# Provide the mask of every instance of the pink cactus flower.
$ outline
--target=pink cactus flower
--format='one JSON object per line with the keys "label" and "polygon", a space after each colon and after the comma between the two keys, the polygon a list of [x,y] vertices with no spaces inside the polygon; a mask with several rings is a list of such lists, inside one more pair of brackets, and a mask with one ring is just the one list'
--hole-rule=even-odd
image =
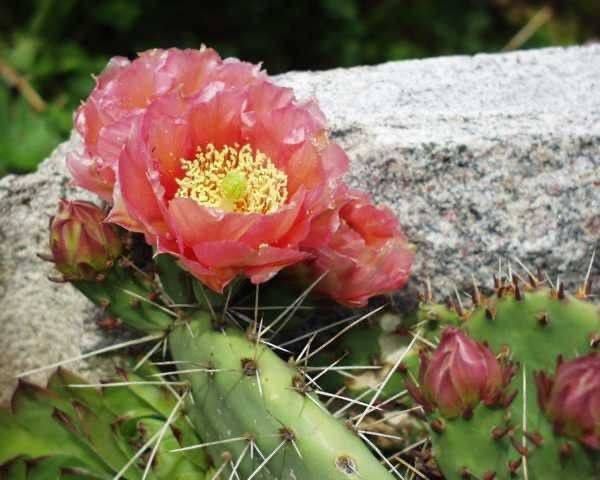
{"label": "pink cactus flower", "polygon": [[[115,60],[98,81],[96,88],[77,114],[77,124],[85,139],[85,153],[71,157],[70,166],[76,182],[113,203],[108,219],[130,230],[142,232],[157,251],[175,255],[187,269],[212,289],[220,292],[236,275],[244,275],[257,284],[268,280],[282,268],[309,258],[311,254],[299,248],[305,240],[317,246],[326,241],[334,224],[324,225],[318,220],[334,207],[348,160],[344,152],[327,138],[324,117],[314,102],[296,102],[291,90],[273,85],[257,66],[233,60],[221,60],[212,50],[192,51],[167,50],[147,52],[134,61]],[[314,228],[324,235],[322,241],[312,232]]]}
{"label": "pink cactus flower", "polygon": [[[341,206],[337,212],[327,212],[320,220],[327,233],[320,233],[319,238],[324,238],[329,234],[329,241],[322,247],[314,248],[315,260],[309,263],[310,277],[314,279],[325,274],[316,287],[318,291],[331,297],[340,303],[352,307],[364,306],[370,297],[392,292],[404,286],[408,279],[414,255],[413,251],[402,231],[397,219],[389,209],[373,205],[365,194],[354,191],[340,193]],[[335,231],[331,231],[327,222],[334,222]],[[306,241],[305,246],[315,246]]]}
{"label": "pink cactus flower", "polygon": [[87,100],[77,111],[75,117],[75,127],[84,139],[84,150],[70,154],[67,163],[76,183],[80,186],[94,192],[107,201],[111,200],[113,187],[116,177],[116,166],[121,151],[130,132],[134,118],[144,113],[153,100],[170,92],[175,92],[183,98],[193,96],[210,83],[244,84],[264,80],[265,76],[258,66],[234,60],[223,61],[213,49],[193,50],[168,49],[164,50],[156,49],[144,52],[132,62],[122,57],[114,57],[96,81],[96,86]]}
{"label": "pink cactus flower", "polygon": [[420,389],[409,382],[409,393],[429,411],[437,408],[444,417],[451,418],[468,415],[481,402],[487,405],[502,404],[503,392],[512,374],[511,370],[502,366],[491,351],[485,346],[477,342],[457,328],[449,327],[444,330],[439,345],[431,355],[422,357],[419,377]]}
{"label": "pink cactus flower", "polygon": [[596,353],[563,362],[559,361],[553,379],[542,372],[536,373],[536,380],[538,388],[538,399],[541,407],[549,418],[553,421],[556,430],[560,433],[577,439],[589,448],[600,450],[600,355]]}
{"label": "pink cactus flower", "polygon": [[52,258],[57,268],[67,280],[93,280],[101,273],[108,269],[119,256],[122,250],[122,245],[113,225],[103,223],[106,214],[97,206],[83,201],[68,201],[62,200],[59,204],[58,212],[51,221],[50,230],[50,247],[52,254]]}

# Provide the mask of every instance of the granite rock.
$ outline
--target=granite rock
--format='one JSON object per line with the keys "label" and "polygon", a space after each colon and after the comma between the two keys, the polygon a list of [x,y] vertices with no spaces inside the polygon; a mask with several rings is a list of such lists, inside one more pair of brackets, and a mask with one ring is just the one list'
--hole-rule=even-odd
{"label": "granite rock", "polygon": [[[467,57],[448,57],[317,72],[293,72],[277,77],[278,83],[293,87],[300,98],[317,97],[331,124],[331,135],[347,149],[352,161],[351,184],[370,191],[376,200],[390,205],[398,214],[418,252],[414,278],[416,283],[430,277],[436,289],[446,294],[474,277],[487,282],[499,259],[517,269],[516,257],[533,268],[543,269],[571,285],[581,280],[593,251],[600,243],[600,45]],[[89,198],[84,191],[75,192],[69,185],[64,164],[64,155],[81,141],[75,135],[62,145],[31,175],[0,179],[0,400],[7,398],[16,372],[64,359],[114,340],[98,332],[94,320],[94,308],[68,285],[57,285],[45,279],[52,269],[35,255],[46,248],[48,219],[59,197]],[[598,263],[592,273],[598,276]]]}

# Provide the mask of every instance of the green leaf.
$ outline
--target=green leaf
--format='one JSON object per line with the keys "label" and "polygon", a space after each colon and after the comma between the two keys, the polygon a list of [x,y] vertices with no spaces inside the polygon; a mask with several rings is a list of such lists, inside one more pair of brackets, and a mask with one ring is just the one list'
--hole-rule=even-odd
{"label": "green leaf", "polygon": [[62,138],[60,134],[52,125],[44,114],[33,111],[22,97],[12,99],[6,88],[0,84],[0,171],[21,173],[34,170],[38,163],[50,154]]}

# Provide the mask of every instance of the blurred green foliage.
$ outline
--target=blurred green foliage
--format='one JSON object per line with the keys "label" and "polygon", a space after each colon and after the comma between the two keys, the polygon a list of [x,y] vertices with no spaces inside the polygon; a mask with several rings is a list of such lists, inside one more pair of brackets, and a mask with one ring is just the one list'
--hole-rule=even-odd
{"label": "blurred green foliage", "polygon": [[[0,5],[0,176],[8,172],[26,172],[33,169],[71,129],[73,111],[94,85],[90,74],[100,72],[110,55],[134,56],[136,52],[155,47],[198,47],[202,43],[215,47],[223,56],[237,56],[253,62],[263,61],[271,73],[295,69],[318,69],[437,55],[501,50],[513,36],[546,6],[552,16],[536,29],[521,47],[574,44],[593,39],[600,34],[600,0],[549,1],[517,0],[472,1],[446,0],[372,0],[246,1],[232,0],[206,1],[114,0],[4,0]],[[46,101],[40,106],[23,94],[22,81],[26,82]],[[13,74],[19,75],[19,82],[14,82]]]}

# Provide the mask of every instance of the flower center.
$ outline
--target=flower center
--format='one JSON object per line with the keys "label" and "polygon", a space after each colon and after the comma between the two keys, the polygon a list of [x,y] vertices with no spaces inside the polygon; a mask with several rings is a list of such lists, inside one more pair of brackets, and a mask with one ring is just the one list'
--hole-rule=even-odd
{"label": "flower center", "polygon": [[266,214],[276,211],[287,200],[287,175],[277,168],[269,157],[258,150],[254,151],[248,143],[240,148],[238,144],[224,146],[221,150],[217,150],[213,144],[208,144],[204,149],[199,147],[193,160],[182,159],[181,163],[185,174],[182,178],[176,180],[179,187],[175,197],[193,199],[199,204],[232,212]]}

